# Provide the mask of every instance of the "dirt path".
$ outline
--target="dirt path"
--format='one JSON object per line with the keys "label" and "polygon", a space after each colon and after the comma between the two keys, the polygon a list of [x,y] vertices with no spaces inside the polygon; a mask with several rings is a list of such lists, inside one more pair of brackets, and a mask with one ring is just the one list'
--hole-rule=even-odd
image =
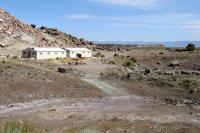
{"label": "dirt path", "polygon": [[114,67],[113,65],[103,64],[102,63],[100,60],[91,60],[93,61],[89,61],[86,65],[79,66],[75,68],[84,73],[81,79],[86,82],[90,83],[96,86],[104,92],[111,96],[126,96],[130,95],[124,90],[126,89],[120,88],[116,86],[111,85],[105,82],[100,79],[100,73],[104,71],[108,68],[110,68]]}
{"label": "dirt path", "polygon": [[10,114],[15,115],[24,114],[30,112],[34,112],[34,111],[42,109],[47,108],[52,105],[60,105],[65,102],[66,102],[66,99],[52,99],[50,100],[39,100],[27,103],[18,103],[10,105],[1,105],[0,108],[0,117],[5,116],[3,117],[7,116],[12,115]]}
{"label": "dirt path", "polygon": [[122,96],[118,97],[110,97],[99,99],[87,98],[75,99],[77,98],[64,99],[60,99],[44,100],[36,101],[29,103],[22,103],[14,104],[13,107],[5,106],[0,106],[0,117],[4,118],[7,117],[19,117],[24,116],[32,118],[37,118],[37,121],[49,121],[53,122],[70,120],[73,119],[74,125],[82,121],[86,122],[90,121],[107,120],[111,120],[116,118],[122,120],[136,121],[137,120],[149,120],[154,122],[163,123],[168,123],[179,122],[190,123],[200,125],[200,118],[198,113],[193,115],[186,113],[189,109],[185,108],[184,109],[185,112],[181,111],[183,108],[177,107],[179,108],[174,108],[151,102],[151,99],[137,99],[133,96]]}
{"label": "dirt path", "polygon": [[115,96],[125,96],[130,95],[126,92],[125,92],[123,88],[120,88],[112,86],[100,80],[98,76],[94,75],[90,75],[88,74],[83,77],[81,79],[86,82],[90,83],[96,86],[104,92],[108,94],[108,95]]}

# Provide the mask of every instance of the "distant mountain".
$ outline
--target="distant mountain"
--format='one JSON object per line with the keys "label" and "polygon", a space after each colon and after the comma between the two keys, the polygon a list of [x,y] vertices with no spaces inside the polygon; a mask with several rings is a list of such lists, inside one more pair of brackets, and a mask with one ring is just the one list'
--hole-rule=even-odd
{"label": "distant mountain", "polygon": [[160,42],[153,42],[137,41],[97,41],[94,43],[101,44],[109,44],[124,45],[161,45],[161,44],[167,47],[185,47],[188,43],[192,43],[196,45],[198,47],[200,47],[200,41],[176,41]]}

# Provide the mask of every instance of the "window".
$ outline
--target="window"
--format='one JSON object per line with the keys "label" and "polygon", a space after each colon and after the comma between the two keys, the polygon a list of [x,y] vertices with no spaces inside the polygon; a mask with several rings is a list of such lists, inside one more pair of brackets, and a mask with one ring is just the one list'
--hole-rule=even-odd
{"label": "window", "polygon": [[32,55],[35,55],[35,52],[32,52]]}
{"label": "window", "polygon": [[50,53],[52,52],[48,52],[48,55],[52,54]]}
{"label": "window", "polygon": [[25,50],[23,53],[24,54],[26,54]]}
{"label": "window", "polygon": [[74,54],[74,51],[70,52],[73,54]]}
{"label": "window", "polygon": [[64,52],[61,53],[64,54]]}
{"label": "window", "polygon": [[54,53],[57,54],[57,52]]}
{"label": "window", "polygon": [[85,51],[83,51],[83,54],[85,54]]}
{"label": "window", "polygon": [[90,52],[87,53],[90,54]]}
{"label": "window", "polygon": [[40,52],[40,56],[41,55],[44,53]]}

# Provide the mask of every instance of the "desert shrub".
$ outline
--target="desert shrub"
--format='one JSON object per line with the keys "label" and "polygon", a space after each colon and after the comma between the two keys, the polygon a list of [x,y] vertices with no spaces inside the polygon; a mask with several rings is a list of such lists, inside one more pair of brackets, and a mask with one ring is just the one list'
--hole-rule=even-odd
{"label": "desert shrub", "polygon": [[96,53],[95,57],[100,57],[104,58],[105,56],[100,52],[102,51],[100,51]]}
{"label": "desert shrub", "polygon": [[196,50],[196,46],[194,44],[190,43],[189,43],[186,48],[187,51],[195,51]]}
{"label": "desert shrub", "polygon": [[48,30],[44,32],[46,33],[54,36],[58,36],[59,34],[56,29],[52,30]]}
{"label": "desert shrub", "polygon": [[110,64],[115,65],[116,63],[114,60],[110,60],[108,64]]}
{"label": "desert shrub", "polygon": [[4,127],[0,128],[0,133],[28,133],[32,132],[30,131],[30,127],[28,126],[27,122],[20,122],[22,123],[14,121],[9,121],[11,122],[7,122]]}
{"label": "desert shrub", "polygon": [[112,56],[115,57],[119,57],[119,54],[116,53]]}
{"label": "desert shrub", "polygon": [[136,58],[132,57],[131,56],[130,60],[135,63],[137,62]]}
{"label": "desert shrub", "polygon": [[127,60],[124,64],[123,66],[126,67],[131,68],[129,69],[134,69],[135,65],[135,62],[131,61],[132,60]]}
{"label": "desert shrub", "polygon": [[49,28],[49,30],[56,32],[59,30],[56,28]]}
{"label": "desert shrub", "polygon": [[166,48],[166,50],[168,50],[170,52],[174,52],[174,49],[172,48]]}
{"label": "desert shrub", "polygon": [[91,41],[88,43],[91,45],[95,45],[95,43]]}
{"label": "desert shrub", "polygon": [[104,79],[118,79],[123,80],[127,79],[127,75],[128,73],[127,69],[121,68],[111,68],[113,69],[108,69],[108,70],[102,73],[100,73],[101,78]]}
{"label": "desert shrub", "polygon": [[82,42],[86,41],[82,38],[80,38],[80,41]]}
{"label": "desert shrub", "polygon": [[32,29],[33,28],[36,28],[36,25],[35,24],[31,24]]}
{"label": "desert shrub", "polygon": [[151,72],[151,70],[147,68],[146,67],[144,74],[147,75]]}
{"label": "desert shrub", "polygon": [[41,26],[40,29],[47,29],[47,27],[43,26]]}
{"label": "desert shrub", "polygon": [[184,49],[177,48],[176,47],[175,52],[184,52],[186,50]]}
{"label": "desert shrub", "polygon": [[96,128],[84,128],[80,130],[80,133],[100,133],[100,130]]}
{"label": "desert shrub", "polygon": [[183,83],[183,87],[184,85],[185,89],[190,89],[192,85],[192,81],[190,80],[184,80]]}
{"label": "desert shrub", "polygon": [[129,61],[128,61],[123,65],[126,67],[131,67],[133,64],[133,62]]}
{"label": "desert shrub", "polygon": [[130,69],[134,69],[134,68],[136,65],[136,59],[133,57],[128,57],[124,58],[124,63],[122,64],[124,67],[128,67]]}

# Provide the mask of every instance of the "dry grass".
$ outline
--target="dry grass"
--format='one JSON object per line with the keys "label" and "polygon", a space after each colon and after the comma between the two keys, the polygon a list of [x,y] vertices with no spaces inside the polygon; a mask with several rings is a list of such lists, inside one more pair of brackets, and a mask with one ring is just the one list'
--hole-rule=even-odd
{"label": "dry grass", "polygon": [[178,123],[162,124],[156,123],[149,121],[137,121],[133,122],[127,121],[118,120],[114,121],[111,121],[97,122],[93,124],[89,124],[88,126],[84,126],[83,128],[78,128],[67,130],[66,133],[82,133],[81,131],[88,131],[83,133],[100,133],[100,132],[104,133],[106,132],[113,133],[121,133],[126,132],[130,133],[134,132],[139,133],[199,133],[200,127],[190,124],[192,125],[190,125],[182,123]]}
{"label": "dry grass", "polygon": [[25,121],[21,121],[11,120],[12,121],[8,121],[1,125],[3,126],[0,126],[0,133],[47,133],[46,131],[34,126],[34,125],[29,124],[28,121],[24,120]]}
{"label": "dry grass", "polygon": [[96,87],[80,80],[78,76],[72,74],[68,75],[61,74],[57,72],[59,66],[54,64],[44,63],[27,62],[18,60],[8,59],[10,60],[5,60],[5,63],[0,62],[0,73],[1,71],[0,78],[0,103],[3,104],[22,102],[29,102],[33,100],[38,100],[52,98],[60,98],[69,97],[73,98],[100,97],[106,95]]}

